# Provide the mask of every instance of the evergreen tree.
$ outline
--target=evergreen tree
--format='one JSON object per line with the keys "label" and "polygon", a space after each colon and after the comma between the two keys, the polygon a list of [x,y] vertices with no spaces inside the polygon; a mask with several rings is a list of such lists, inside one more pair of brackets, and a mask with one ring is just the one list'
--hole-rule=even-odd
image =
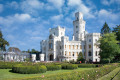
{"label": "evergreen tree", "polygon": [[120,41],[120,25],[118,26],[117,24],[117,27],[113,28],[113,33],[114,31],[117,37],[117,40]]}
{"label": "evergreen tree", "polygon": [[83,57],[83,55],[81,51],[78,56],[78,57],[77,61],[81,61],[84,62],[85,60]]}
{"label": "evergreen tree", "polygon": [[9,42],[6,41],[3,37],[2,31],[0,29],[0,50],[5,51],[6,51],[6,46],[9,46]]}
{"label": "evergreen tree", "polygon": [[112,32],[111,31],[111,30],[106,22],[105,21],[105,25],[104,23],[102,30],[101,28],[101,33],[102,35],[108,33]]}

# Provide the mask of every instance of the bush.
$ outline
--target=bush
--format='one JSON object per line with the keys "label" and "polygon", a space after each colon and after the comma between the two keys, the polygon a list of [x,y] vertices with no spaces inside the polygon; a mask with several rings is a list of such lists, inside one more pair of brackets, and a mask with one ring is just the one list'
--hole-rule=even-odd
{"label": "bush", "polygon": [[74,64],[62,64],[62,69],[77,69],[78,67],[78,65]]}
{"label": "bush", "polygon": [[13,62],[0,62],[0,69],[12,69],[13,65],[17,64]]}
{"label": "bush", "polygon": [[110,63],[109,62],[109,60],[107,59],[102,59],[100,62],[104,64]]}
{"label": "bush", "polygon": [[43,73],[47,71],[47,70],[46,66],[42,65],[43,66],[27,66],[19,64],[19,65],[14,66],[12,69],[13,72],[17,73],[26,74],[30,74],[39,73]]}
{"label": "bush", "polygon": [[78,64],[78,67],[81,68],[93,68],[98,67],[103,65],[97,64]]}
{"label": "bush", "polygon": [[61,65],[46,65],[47,69],[47,71],[60,70],[61,69]]}

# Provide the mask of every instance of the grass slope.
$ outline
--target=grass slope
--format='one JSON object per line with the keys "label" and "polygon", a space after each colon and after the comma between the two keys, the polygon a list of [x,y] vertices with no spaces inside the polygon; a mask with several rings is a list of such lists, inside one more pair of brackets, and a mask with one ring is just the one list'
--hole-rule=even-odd
{"label": "grass slope", "polygon": [[[120,71],[120,67],[113,70],[113,71],[102,77],[97,80],[110,80]],[[120,80],[120,72],[119,74],[112,80]],[[115,79],[115,78],[116,78],[117,79]]]}
{"label": "grass slope", "polygon": [[[16,80],[21,79],[34,77],[38,77],[44,75],[45,76],[49,76],[54,74],[58,75],[56,74],[64,73],[72,71],[74,70],[62,70],[50,71],[45,72],[47,73],[33,74],[23,74],[13,73],[9,71],[12,69],[0,69],[0,80]],[[74,71],[80,71],[92,69],[93,68],[77,68],[79,69],[75,69]]]}

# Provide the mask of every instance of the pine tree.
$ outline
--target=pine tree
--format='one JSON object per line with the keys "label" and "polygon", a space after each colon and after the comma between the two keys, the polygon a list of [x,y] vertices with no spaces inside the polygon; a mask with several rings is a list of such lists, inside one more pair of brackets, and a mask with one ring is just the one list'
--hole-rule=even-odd
{"label": "pine tree", "polygon": [[5,51],[6,51],[6,46],[9,46],[9,42],[6,41],[3,37],[2,31],[0,29],[0,50]]}
{"label": "pine tree", "polygon": [[114,31],[117,37],[117,39],[120,43],[120,25],[117,25],[117,27],[113,28],[113,33]]}
{"label": "pine tree", "polygon": [[101,28],[101,33],[102,35],[108,33],[112,32],[111,31],[111,30],[106,22],[105,21],[105,25],[104,23],[102,30]]}

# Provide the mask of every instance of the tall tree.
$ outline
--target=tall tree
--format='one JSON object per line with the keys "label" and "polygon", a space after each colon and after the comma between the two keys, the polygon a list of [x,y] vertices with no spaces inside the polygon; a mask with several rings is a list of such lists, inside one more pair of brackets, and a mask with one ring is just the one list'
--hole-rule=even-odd
{"label": "tall tree", "polygon": [[9,42],[4,39],[3,36],[1,29],[0,31],[0,50],[5,51],[6,51],[6,46],[9,46]]}
{"label": "tall tree", "polygon": [[115,33],[111,33],[107,34],[104,34],[104,36],[100,38],[100,56],[101,60],[106,59],[110,60],[109,61],[109,62],[114,59],[117,54],[120,54],[120,49],[118,43],[117,45],[118,41],[117,42],[116,37]]}
{"label": "tall tree", "polygon": [[117,25],[117,27],[113,28],[113,33],[114,31],[117,37],[117,40],[120,41],[120,25]]}
{"label": "tall tree", "polygon": [[83,55],[81,51],[78,55],[78,57],[77,61],[81,61],[84,62],[85,60],[83,57]]}
{"label": "tall tree", "polygon": [[111,30],[106,22],[105,22],[102,29],[101,28],[101,33],[102,35],[108,33],[112,32],[111,31]]}

